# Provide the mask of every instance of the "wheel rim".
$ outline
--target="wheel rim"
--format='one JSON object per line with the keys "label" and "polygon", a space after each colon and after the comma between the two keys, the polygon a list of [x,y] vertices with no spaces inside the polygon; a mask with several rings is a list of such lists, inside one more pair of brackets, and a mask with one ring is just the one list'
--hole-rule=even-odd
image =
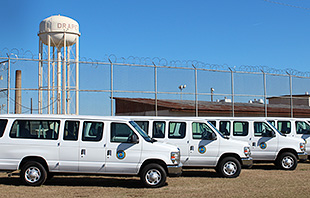
{"label": "wheel rim", "polygon": [[30,183],[34,183],[40,180],[41,176],[41,172],[39,168],[35,167],[29,167],[25,172],[25,177],[26,181]]}
{"label": "wheel rim", "polygon": [[155,185],[159,183],[160,183],[162,176],[161,178],[161,174],[160,171],[159,171],[155,169],[152,169],[148,170],[145,176],[146,182],[150,185]]}
{"label": "wheel rim", "polygon": [[293,167],[294,163],[294,159],[290,156],[285,156],[282,160],[282,167],[286,169],[288,169],[292,167]]}
{"label": "wheel rim", "polygon": [[223,167],[223,170],[225,174],[230,176],[234,175],[237,171],[238,168],[236,163],[232,161],[229,161],[225,163]]}

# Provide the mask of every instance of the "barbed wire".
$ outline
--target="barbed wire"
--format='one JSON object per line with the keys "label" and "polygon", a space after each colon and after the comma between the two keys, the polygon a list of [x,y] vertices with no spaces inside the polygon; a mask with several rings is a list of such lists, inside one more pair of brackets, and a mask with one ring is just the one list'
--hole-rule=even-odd
{"label": "barbed wire", "polygon": [[[230,70],[242,72],[256,73],[260,73],[262,72],[270,74],[289,75],[300,77],[310,77],[310,72],[304,72],[296,70],[291,68],[279,69],[260,65],[256,66],[250,65],[230,66],[226,64],[211,64],[196,60],[173,60],[169,61],[165,58],[153,57],[155,58],[147,57],[142,57],[130,56],[126,58],[124,57],[117,57],[114,53],[109,55],[104,55],[103,60],[91,59],[93,58],[80,57],[80,61],[86,64],[90,64],[91,66],[96,68],[99,67],[99,63],[104,63],[106,64],[111,62],[115,64],[120,63],[118,64],[142,65],[148,65],[153,66],[155,65],[165,67],[177,67],[175,68],[184,67],[193,68],[193,66],[197,68],[212,70],[217,71],[230,71]],[[37,55],[28,50],[21,49],[19,50],[15,48],[11,50],[5,48],[0,51],[0,57],[6,58],[9,56],[12,58],[25,58],[34,59],[34,61],[38,59]],[[7,69],[0,64],[0,70],[5,70]]]}

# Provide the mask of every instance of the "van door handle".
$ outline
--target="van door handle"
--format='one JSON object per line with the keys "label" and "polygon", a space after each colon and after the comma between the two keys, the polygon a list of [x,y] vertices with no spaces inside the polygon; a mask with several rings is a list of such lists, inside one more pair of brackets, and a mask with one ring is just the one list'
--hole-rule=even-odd
{"label": "van door handle", "polygon": [[84,155],[86,155],[86,149],[81,149],[81,153],[82,157]]}
{"label": "van door handle", "polygon": [[112,152],[111,150],[107,150],[107,155],[110,156],[111,156]]}
{"label": "van door handle", "polygon": [[194,151],[194,146],[190,146],[190,151]]}
{"label": "van door handle", "polygon": [[254,142],[252,142],[252,146],[256,146],[256,143]]}

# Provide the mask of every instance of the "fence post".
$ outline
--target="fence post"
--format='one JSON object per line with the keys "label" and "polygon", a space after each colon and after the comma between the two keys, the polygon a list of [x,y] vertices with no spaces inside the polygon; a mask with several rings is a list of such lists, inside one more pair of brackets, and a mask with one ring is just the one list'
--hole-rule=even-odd
{"label": "fence post", "polygon": [[234,106],[234,81],[233,70],[229,67],[228,67],[231,72],[231,89],[232,103],[232,117],[235,117]]}
{"label": "fence post", "polygon": [[267,88],[266,81],[266,73],[262,70],[261,70],[263,74],[263,78],[264,92],[264,105],[265,117],[268,117],[267,100],[267,93],[266,86]]}
{"label": "fence post", "polygon": [[293,112],[293,103],[292,88],[292,75],[287,72],[286,72],[289,76],[289,84],[290,88],[289,86],[290,92],[290,116],[293,118],[294,117]]}
{"label": "fence post", "polygon": [[111,99],[111,116],[113,116],[113,64],[111,60],[109,59],[108,59],[110,63],[110,81],[111,79],[110,84],[111,93],[110,91],[111,97],[110,97]]}
{"label": "fence post", "polygon": [[157,65],[153,62],[152,62],[154,66],[154,80],[155,96],[155,116],[158,116],[158,106],[157,91],[158,93],[157,86]]}
{"label": "fence post", "polygon": [[9,112],[10,106],[9,108],[10,104],[10,66],[11,60],[10,62],[10,57],[8,54],[8,64],[7,79],[7,114],[11,113]]}
{"label": "fence post", "polygon": [[198,97],[197,93],[198,89],[197,80],[197,69],[192,63],[193,68],[194,66],[195,76],[195,115],[197,118],[199,114],[198,110],[199,112],[198,107]]}

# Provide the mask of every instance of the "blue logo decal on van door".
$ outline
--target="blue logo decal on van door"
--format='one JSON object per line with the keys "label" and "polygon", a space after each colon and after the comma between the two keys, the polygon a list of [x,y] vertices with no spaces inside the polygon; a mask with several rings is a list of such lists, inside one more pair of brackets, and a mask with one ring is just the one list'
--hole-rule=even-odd
{"label": "blue logo decal on van door", "polygon": [[116,157],[121,160],[125,158],[126,156],[126,155],[125,151],[121,150],[119,150],[118,152],[117,150]]}
{"label": "blue logo decal on van door", "polygon": [[261,149],[266,149],[267,148],[267,144],[265,142],[261,142],[263,143],[259,143],[261,144],[259,145]]}
{"label": "blue logo decal on van door", "polygon": [[205,146],[199,146],[198,151],[200,154],[204,154],[206,151],[206,150]]}

